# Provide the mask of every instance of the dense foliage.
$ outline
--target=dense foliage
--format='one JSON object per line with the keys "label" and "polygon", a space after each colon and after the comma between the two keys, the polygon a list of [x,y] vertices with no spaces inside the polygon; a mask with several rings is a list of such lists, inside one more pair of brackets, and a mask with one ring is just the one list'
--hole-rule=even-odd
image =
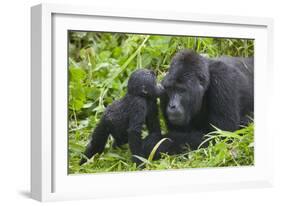
{"label": "dense foliage", "polygon": [[[138,68],[152,68],[158,76],[158,80],[161,80],[167,71],[171,59],[176,52],[184,48],[190,48],[195,50],[203,55],[210,57],[215,57],[223,55],[238,56],[249,56],[253,55],[254,49],[254,40],[211,38],[168,36],[142,35],[114,33],[80,32],[69,32],[69,101],[68,105],[69,121],[69,173],[88,173],[112,171],[132,171],[139,170],[134,163],[131,162],[129,151],[127,145],[120,149],[114,149],[111,147],[112,141],[108,141],[104,153],[96,156],[83,166],[79,166],[78,163],[89,137],[89,135],[95,126],[106,106],[115,100],[121,98],[125,93],[128,78],[133,71]],[[162,159],[157,161],[143,159],[145,169],[157,169],[225,166],[252,165],[254,161],[254,152],[253,141],[254,125],[252,124],[247,127],[233,133],[222,131],[216,128],[214,132],[206,136],[207,140],[212,139],[208,148],[199,148],[198,150],[190,152],[187,150],[186,154],[172,156],[164,155]],[[161,126],[164,133],[166,131],[162,116],[161,119]],[[146,132],[142,135],[145,136]]]}

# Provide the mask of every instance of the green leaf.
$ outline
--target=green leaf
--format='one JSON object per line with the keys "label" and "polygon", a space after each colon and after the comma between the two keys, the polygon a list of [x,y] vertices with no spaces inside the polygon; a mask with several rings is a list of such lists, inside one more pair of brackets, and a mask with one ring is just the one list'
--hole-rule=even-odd
{"label": "green leaf", "polygon": [[81,68],[71,67],[70,70],[70,81],[74,81],[79,82],[84,80],[86,76],[86,72],[82,69]]}
{"label": "green leaf", "polygon": [[81,153],[83,152],[85,148],[84,147],[84,146],[78,144],[72,141],[70,141],[69,144],[69,146],[73,151]]}
{"label": "green leaf", "polygon": [[146,164],[151,165],[152,163],[145,158],[137,155],[132,155],[135,157],[142,161],[142,162]]}
{"label": "green leaf", "polygon": [[108,60],[112,53],[109,51],[102,51],[99,55],[99,59],[101,62],[105,62],[108,61]]}
{"label": "green leaf", "polygon": [[162,143],[167,140],[168,141],[172,141],[168,138],[164,138],[160,140],[153,148],[148,158],[148,161],[151,162],[152,161],[157,150]]}

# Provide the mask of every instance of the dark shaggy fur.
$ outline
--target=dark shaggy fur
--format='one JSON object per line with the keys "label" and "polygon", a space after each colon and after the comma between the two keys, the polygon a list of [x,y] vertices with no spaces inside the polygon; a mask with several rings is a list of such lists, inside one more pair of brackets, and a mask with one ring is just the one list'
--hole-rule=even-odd
{"label": "dark shaggy fur", "polygon": [[[145,122],[149,133],[153,133],[161,135],[160,125],[158,115],[157,98],[163,91],[162,87],[156,83],[156,77],[153,71],[145,69],[139,69],[134,72],[129,79],[128,84],[128,92],[121,100],[115,101],[109,106],[107,108],[98,124],[93,132],[89,143],[84,153],[87,158],[91,158],[94,154],[103,152],[106,143],[110,134],[112,135],[115,141],[114,145],[119,146],[129,142],[129,147],[133,155],[143,156],[141,132]],[[86,158],[81,158],[80,165],[86,162]],[[135,162],[139,163],[138,158],[132,157]]]}
{"label": "dark shaggy fur", "polygon": [[[254,93],[253,89],[254,63],[253,58],[223,57],[215,59],[208,59],[190,50],[185,50],[177,53],[172,60],[169,71],[162,82],[165,89],[165,93],[161,98],[161,107],[169,131],[166,137],[170,138],[172,142],[164,142],[158,151],[163,152],[167,152],[171,154],[180,153],[185,145],[189,145],[190,149],[196,149],[203,140],[203,135],[213,130],[211,124],[223,130],[233,131],[236,130],[242,125],[246,125],[249,120],[249,116],[253,117],[254,105]],[[150,147],[158,141],[160,137],[149,135],[146,139],[145,147]]]}

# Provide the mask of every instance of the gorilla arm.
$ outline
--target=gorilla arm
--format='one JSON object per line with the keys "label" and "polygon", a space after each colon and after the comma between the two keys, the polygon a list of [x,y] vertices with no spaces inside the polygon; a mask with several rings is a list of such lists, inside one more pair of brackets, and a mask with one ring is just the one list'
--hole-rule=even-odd
{"label": "gorilla arm", "polygon": [[[147,107],[145,99],[141,98],[135,98],[131,103],[130,113],[129,120],[128,137],[128,141],[130,150],[132,154],[133,155],[143,156],[142,155],[142,140],[141,135],[143,126],[145,122],[146,113],[147,111]],[[140,163],[139,159],[133,156],[133,162]]]}
{"label": "gorilla arm", "polygon": [[148,102],[146,120],[146,125],[149,132],[149,134],[154,133],[161,135],[161,131],[159,117],[159,113],[157,105],[157,101],[156,99]]}

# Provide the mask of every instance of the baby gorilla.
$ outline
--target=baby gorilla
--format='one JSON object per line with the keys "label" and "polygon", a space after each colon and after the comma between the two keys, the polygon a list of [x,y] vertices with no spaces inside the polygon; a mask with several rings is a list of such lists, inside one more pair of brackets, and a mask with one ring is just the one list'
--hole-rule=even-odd
{"label": "baby gorilla", "polygon": [[[96,127],[91,136],[91,140],[88,144],[84,154],[88,158],[90,158],[97,153],[102,153],[110,133],[113,137],[115,146],[119,146],[128,143],[132,155],[144,156],[147,152],[143,151],[142,144],[142,140],[141,136],[143,125],[146,124],[149,134],[153,133],[161,135],[160,125],[158,115],[157,98],[163,91],[161,84],[157,85],[156,77],[153,71],[145,69],[139,69],[132,73],[128,82],[128,93],[120,100],[114,101],[105,111],[99,123]],[[84,164],[88,160],[85,158],[81,158],[80,165]],[[139,164],[140,160],[134,156],[133,157],[133,161]]]}

